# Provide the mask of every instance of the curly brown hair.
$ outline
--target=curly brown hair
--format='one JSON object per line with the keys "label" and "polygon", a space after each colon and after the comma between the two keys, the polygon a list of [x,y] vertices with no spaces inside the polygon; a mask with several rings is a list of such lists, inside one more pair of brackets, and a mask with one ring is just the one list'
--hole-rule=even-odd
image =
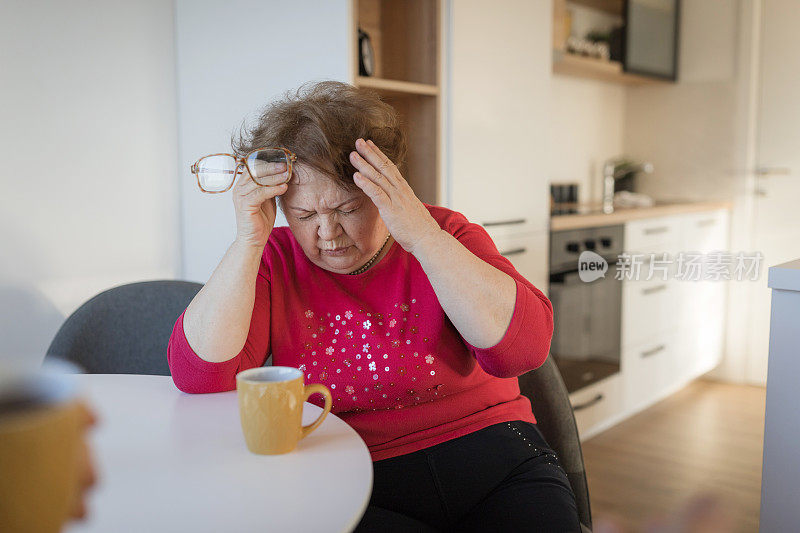
{"label": "curly brown hair", "polygon": [[357,171],[350,162],[349,155],[355,148],[355,142],[358,138],[371,139],[391,161],[400,166],[406,157],[407,145],[397,112],[374,92],[337,81],[324,81],[315,83],[309,82],[294,90],[287,91],[283,98],[274,101],[264,108],[257,121],[251,128],[243,124],[237,136],[232,139],[233,150],[240,156],[260,147],[275,146],[288,148],[297,155],[298,163],[306,165],[332,178],[342,188],[350,190],[359,188],[353,183],[353,174]]}

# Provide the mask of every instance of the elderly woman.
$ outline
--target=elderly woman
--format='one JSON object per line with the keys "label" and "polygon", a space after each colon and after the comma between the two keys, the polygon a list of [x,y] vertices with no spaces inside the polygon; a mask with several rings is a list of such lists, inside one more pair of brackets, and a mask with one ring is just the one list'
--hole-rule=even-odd
{"label": "elderly woman", "polygon": [[[214,273],[175,324],[167,354],[174,382],[184,392],[203,393],[234,390],[236,373],[263,364],[271,352],[274,364],[300,368],[307,382],[323,382],[333,393],[333,412],[350,424],[367,443],[374,463],[373,494],[358,530],[580,531],[574,495],[557,457],[538,430],[529,399],[521,395],[516,376],[540,366],[547,356],[553,329],[552,305],[542,292],[521,276],[499,252],[484,229],[455,211],[421,203],[397,168],[407,150],[395,110],[372,93],[335,81],[305,87],[268,106],[253,129],[244,131],[234,146],[240,158],[266,147],[279,147],[289,156],[285,164],[266,162],[272,172],[253,178],[253,166],[237,163],[231,174],[243,173],[232,189],[238,233]],[[277,198],[290,226],[274,228]]]}

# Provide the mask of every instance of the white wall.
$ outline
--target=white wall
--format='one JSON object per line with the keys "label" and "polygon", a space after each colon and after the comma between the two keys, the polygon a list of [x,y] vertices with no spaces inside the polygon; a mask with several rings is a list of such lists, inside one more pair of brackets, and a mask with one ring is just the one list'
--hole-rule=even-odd
{"label": "white wall", "polygon": [[[626,89],[623,85],[561,75],[551,75],[551,85],[549,107],[548,148],[551,183],[579,183],[579,202],[601,201],[602,196],[602,166],[606,159],[623,155],[623,133]],[[567,7],[571,14],[571,35],[582,38],[591,30],[608,31],[622,23],[621,17],[609,15],[603,12],[567,1]]]}
{"label": "white wall", "polygon": [[[351,37],[352,16],[350,0],[312,0],[295,4],[254,0],[235,0],[224,2],[217,0],[176,0],[176,34],[179,117],[179,175],[181,187],[183,254],[182,278],[205,283],[235,237],[235,218],[230,194],[210,195],[201,193],[189,168],[194,161],[209,153],[230,151],[231,132],[237,131],[244,118],[251,117],[271,100],[307,81],[330,79],[350,82],[353,55]],[[286,224],[284,218],[276,224]]]}
{"label": "white wall", "polygon": [[176,172],[176,123],[172,1],[166,0],[99,0],[75,2],[6,0],[0,3],[0,171],[0,318],[0,356],[26,356],[40,359],[63,318],[96,293],[118,284],[147,279],[175,277],[178,273],[178,226]]}
{"label": "white wall", "polygon": [[602,197],[602,167],[605,159],[623,155],[623,130],[625,110],[625,87],[616,84],[553,74],[551,81],[550,121],[548,135],[551,183],[579,183],[579,201],[584,202],[600,201]]}
{"label": "white wall", "polygon": [[654,174],[637,179],[640,190],[660,199],[693,200],[732,199],[737,169],[736,158],[741,147],[737,142],[738,128],[737,99],[741,81],[736,64],[737,55],[736,40],[738,33],[738,1],[696,0],[682,3],[679,62],[679,83],[629,88],[627,92],[625,132],[625,148],[639,154],[654,164]]}

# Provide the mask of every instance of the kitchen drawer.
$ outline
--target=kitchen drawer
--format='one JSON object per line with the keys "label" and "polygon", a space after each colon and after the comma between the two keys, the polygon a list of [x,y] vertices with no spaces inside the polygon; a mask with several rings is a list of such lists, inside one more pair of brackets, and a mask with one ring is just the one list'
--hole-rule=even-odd
{"label": "kitchen drawer", "polygon": [[479,214],[469,219],[472,222],[480,224],[488,233],[494,239],[524,234],[544,232],[549,234],[549,215],[543,218],[541,214],[533,213],[527,210],[515,217],[513,213],[504,210],[502,214],[489,215],[485,214]]}
{"label": "kitchen drawer", "polygon": [[666,389],[674,385],[678,377],[674,371],[674,360],[676,349],[676,332],[672,330],[658,334],[646,341],[631,347],[623,348],[621,361],[624,389],[624,402],[626,410],[638,410],[652,403],[661,397]]}
{"label": "kitchen drawer", "polygon": [[728,244],[729,220],[729,214],[727,210],[716,210],[707,212],[691,213],[684,215],[680,218],[682,226],[682,251],[688,252],[693,251],[705,253],[718,250],[727,250]]}
{"label": "kitchen drawer", "polygon": [[612,418],[618,417],[623,409],[622,376],[618,373],[572,393],[570,398],[580,437],[587,438],[598,428]]}
{"label": "kitchen drawer", "polygon": [[627,253],[647,253],[672,252],[680,246],[682,225],[679,216],[670,216],[666,217],[649,218],[633,220],[625,223],[625,236],[624,247]]}
{"label": "kitchen drawer", "polygon": [[666,280],[662,280],[660,276],[654,276],[653,279],[640,281],[627,281],[623,282],[622,299],[621,342],[623,348],[640,344],[658,333],[674,328],[678,321],[679,310],[678,301],[678,289],[677,282],[668,275]]}
{"label": "kitchen drawer", "polygon": [[720,315],[725,313],[724,304],[727,297],[728,281],[709,281],[675,280],[679,301],[679,313],[678,326],[700,328],[710,315]]}
{"label": "kitchen drawer", "polygon": [[500,253],[510,261],[518,272],[546,295],[548,291],[548,244],[549,234],[545,232],[531,232],[511,235],[496,235],[492,237]]}

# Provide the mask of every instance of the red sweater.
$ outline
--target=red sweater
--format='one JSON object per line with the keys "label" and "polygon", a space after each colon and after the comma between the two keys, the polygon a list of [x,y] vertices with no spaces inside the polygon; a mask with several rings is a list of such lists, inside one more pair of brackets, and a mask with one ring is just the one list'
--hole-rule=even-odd
{"label": "red sweater", "polygon": [[[394,241],[389,252],[366,272],[357,275],[339,274],[324,270],[308,260],[287,226],[274,228],[265,248],[258,273],[254,306],[248,337],[242,351],[230,360],[216,364],[199,358],[189,345],[183,332],[183,314],[177,319],[168,347],[168,360],[174,382],[183,392],[204,393],[234,390],[236,373],[263,364],[271,352],[274,365],[298,367],[304,372],[306,383],[324,383],[333,394],[333,412],[353,427],[365,441],[375,461],[409,453],[482,429],[492,424],[514,420],[536,422],[528,398],[521,396],[516,376],[539,367],[548,355],[553,329],[552,305],[544,294],[521,276],[498,250],[484,229],[459,213],[440,207],[425,205],[440,225],[480,258],[516,279],[517,290],[514,312],[504,336],[496,346],[480,350],[466,342],[446,316],[423,269],[417,259]],[[309,401],[322,406],[321,396],[315,395]]]}

